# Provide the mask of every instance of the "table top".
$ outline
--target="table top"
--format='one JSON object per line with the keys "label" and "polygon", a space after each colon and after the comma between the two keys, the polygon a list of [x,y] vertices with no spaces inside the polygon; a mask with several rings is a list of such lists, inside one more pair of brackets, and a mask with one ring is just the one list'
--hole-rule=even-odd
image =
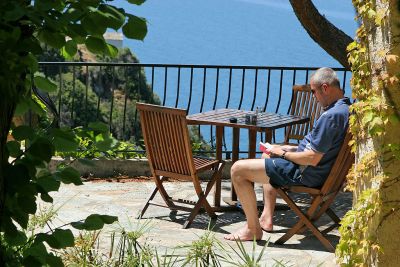
{"label": "table top", "polygon": [[[188,124],[197,125],[212,125],[225,126],[239,128],[246,128],[252,130],[260,131],[271,130],[288,126],[295,124],[304,123],[309,121],[309,117],[278,114],[277,113],[259,112],[257,119],[257,124],[245,124],[245,114],[255,114],[255,112],[251,111],[232,109],[218,109],[215,110],[194,114],[187,116]],[[236,118],[238,122],[234,123],[230,122],[230,118]]]}

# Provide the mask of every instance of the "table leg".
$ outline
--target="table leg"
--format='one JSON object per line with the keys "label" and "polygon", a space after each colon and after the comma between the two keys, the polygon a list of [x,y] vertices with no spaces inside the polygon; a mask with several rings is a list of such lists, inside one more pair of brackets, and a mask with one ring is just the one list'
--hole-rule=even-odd
{"label": "table leg", "polygon": [[[233,132],[232,151],[232,163],[235,163],[239,158],[239,147],[240,129],[238,128],[233,128]],[[237,196],[234,187],[233,183],[231,181],[231,200],[233,201],[237,201]]]}
{"label": "table leg", "polygon": [[256,158],[256,142],[257,132],[254,130],[249,129],[249,146],[248,157],[249,159],[253,159]]}
{"label": "table leg", "polygon": [[[222,160],[222,142],[224,127],[222,126],[216,126],[216,159],[221,160]],[[220,207],[221,197],[221,180],[220,180],[215,183],[214,199],[214,207]]]}
{"label": "table leg", "polygon": [[271,143],[272,141],[272,134],[273,134],[272,130],[266,130],[265,133],[265,142],[267,142]]}

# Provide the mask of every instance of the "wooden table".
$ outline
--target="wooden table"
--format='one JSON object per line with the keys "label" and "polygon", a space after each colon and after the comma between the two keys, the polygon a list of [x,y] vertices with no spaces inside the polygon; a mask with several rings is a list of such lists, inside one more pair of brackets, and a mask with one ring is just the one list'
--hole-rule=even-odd
{"label": "wooden table", "polygon": [[[232,162],[238,161],[239,155],[239,142],[240,128],[248,129],[249,143],[248,158],[255,158],[256,154],[256,136],[257,132],[264,132],[266,136],[265,142],[271,142],[273,130],[284,127],[296,124],[304,123],[309,121],[309,117],[302,117],[290,115],[285,115],[273,113],[259,113],[257,119],[257,124],[245,124],[245,114],[255,114],[255,111],[250,111],[231,109],[219,109],[195,114],[187,116],[188,124],[195,125],[216,125],[216,159],[222,159],[222,140],[224,129],[224,127],[233,127],[232,154]],[[220,206],[221,194],[221,185],[220,183],[216,185],[214,203],[214,207],[219,208]],[[231,199],[227,201],[229,204],[233,204],[238,200],[232,183]],[[234,123],[229,122],[231,118],[236,118],[238,122]]]}

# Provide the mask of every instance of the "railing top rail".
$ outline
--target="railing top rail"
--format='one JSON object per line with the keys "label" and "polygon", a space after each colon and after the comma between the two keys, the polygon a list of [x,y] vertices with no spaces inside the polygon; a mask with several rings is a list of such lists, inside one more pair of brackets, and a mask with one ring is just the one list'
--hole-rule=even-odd
{"label": "railing top rail", "polygon": [[[257,69],[280,70],[315,70],[321,67],[298,67],[294,66],[290,67],[284,66],[264,66],[242,65],[212,65],[190,64],[172,64],[150,63],[124,63],[102,62],[39,62],[40,65],[49,65],[47,66],[56,65],[81,66],[127,66],[150,67],[169,67],[192,68],[208,68],[231,69]],[[341,67],[333,68],[336,71],[347,71],[348,69]]]}

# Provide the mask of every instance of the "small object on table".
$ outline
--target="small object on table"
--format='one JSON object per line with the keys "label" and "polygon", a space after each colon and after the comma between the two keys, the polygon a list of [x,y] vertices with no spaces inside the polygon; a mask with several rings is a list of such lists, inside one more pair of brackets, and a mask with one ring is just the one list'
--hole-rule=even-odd
{"label": "small object on table", "polygon": [[257,123],[257,116],[255,113],[254,115],[250,115],[250,121],[252,125],[256,125]]}
{"label": "small object on table", "polygon": [[232,117],[228,120],[232,123],[237,123],[237,118],[236,117]]}
{"label": "small object on table", "polygon": [[250,124],[251,122],[251,115],[250,114],[246,114],[245,117],[245,124]]}

